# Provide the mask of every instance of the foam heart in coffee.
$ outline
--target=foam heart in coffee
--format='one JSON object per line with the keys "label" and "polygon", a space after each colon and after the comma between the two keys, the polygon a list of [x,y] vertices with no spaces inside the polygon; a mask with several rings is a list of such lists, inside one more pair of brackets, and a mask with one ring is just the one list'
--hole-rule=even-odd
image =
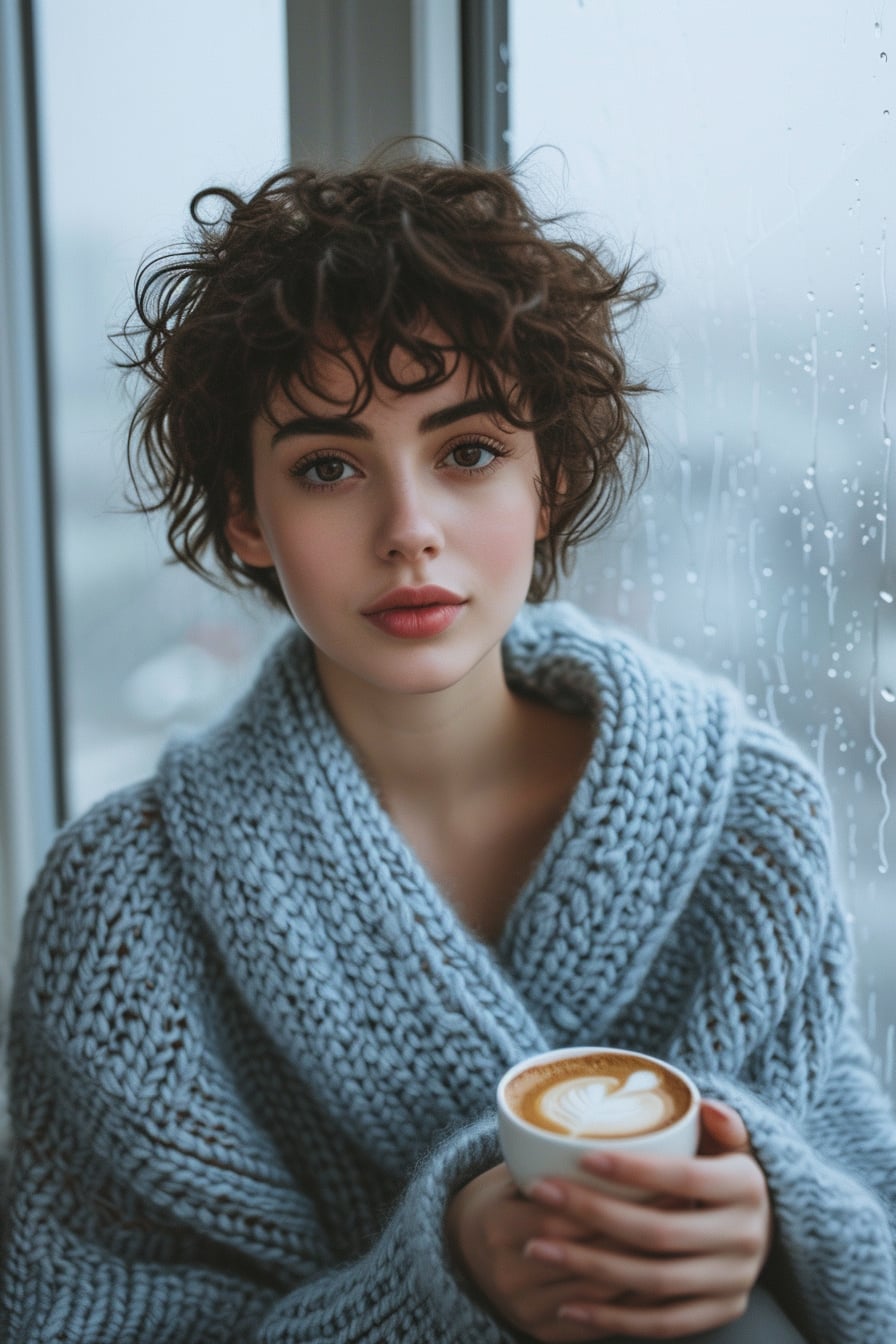
{"label": "foam heart in coffee", "polygon": [[686,1113],[692,1101],[686,1082],[657,1062],[644,1063],[643,1059],[620,1052],[603,1052],[545,1061],[521,1072],[506,1087],[506,1103],[524,1121],[551,1132],[579,1138],[616,1139],[651,1133],[674,1123]]}

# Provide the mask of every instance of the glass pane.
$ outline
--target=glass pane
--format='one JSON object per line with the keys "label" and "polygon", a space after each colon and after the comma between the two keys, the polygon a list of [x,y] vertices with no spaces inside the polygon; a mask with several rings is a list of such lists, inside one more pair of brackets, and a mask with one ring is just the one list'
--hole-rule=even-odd
{"label": "glass pane", "polygon": [[127,314],[134,275],[144,254],[179,237],[191,195],[215,181],[248,188],[289,158],[283,0],[158,0],[152,5],[121,4],[119,0],[37,0],[36,9],[43,189],[47,239],[48,300],[65,658],[69,799],[74,814],[111,789],[149,771],[169,734],[213,717],[248,679],[278,622],[257,603],[223,595],[180,568],[166,567],[162,532],[124,510],[124,428],[129,404],[107,335]]}
{"label": "glass pane", "polygon": [[642,406],[652,448],[648,483],[619,526],[582,555],[570,592],[594,613],[617,619],[739,684],[758,715],[782,726],[822,766],[834,799],[841,880],[860,952],[860,1005],[887,1084],[894,1090],[896,831],[892,799],[896,750],[896,565],[887,521],[894,494],[892,458],[893,388],[888,376],[895,250],[888,234],[896,215],[893,126],[896,115],[896,53],[888,54],[879,4],[864,0],[825,18],[811,2],[710,6],[698,0],[585,4],[577,0],[510,0],[511,149],[514,159],[541,145],[527,171],[533,192],[554,209],[581,209],[581,228],[604,235],[623,256],[632,244],[666,282],[629,344],[638,372],[667,389]]}

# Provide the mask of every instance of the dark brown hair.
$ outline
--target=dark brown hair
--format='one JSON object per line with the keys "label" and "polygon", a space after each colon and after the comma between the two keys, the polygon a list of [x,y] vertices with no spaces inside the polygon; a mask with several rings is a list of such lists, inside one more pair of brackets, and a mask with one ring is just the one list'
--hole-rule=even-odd
{"label": "dark brown hair", "polygon": [[[209,187],[193,197],[188,244],[148,259],[136,277],[134,313],[118,336],[121,367],[139,371],[149,383],[133,412],[128,435],[128,463],[139,510],[168,512],[167,538],[176,558],[210,578],[204,554],[210,546],[231,581],[260,588],[276,605],[286,605],[275,571],[246,565],[232,552],[226,537],[230,489],[235,483],[248,506],[253,502],[249,426],[296,374],[314,392],[314,353],[322,348],[350,351],[361,370],[349,415],[367,405],[375,379],[395,390],[423,390],[450,377],[459,354],[470,360],[480,394],[496,404],[509,424],[535,432],[543,496],[552,510],[550,535],[537,544],[530,598],[539,601],[552,590],[573,546],[609,523],[638,478],[645,438],[630,399],[650,388],[629,380],[619,340],[621,316],[632,312],[659,287],[652,274],[630,287],[633,264],[614,266],[600,247],[557,235],[558,218],[538,216],[523,197],[519,168],[491,169],[418,157],[376,158],[347,172],[296,166],[271,177],[246,198],[225,187]],[[408,351],[423,369],[417,382],[396,384],[389,362],[396,349]],[[449,348],[422,339],[421,327],[429,319],[447,336]]]}

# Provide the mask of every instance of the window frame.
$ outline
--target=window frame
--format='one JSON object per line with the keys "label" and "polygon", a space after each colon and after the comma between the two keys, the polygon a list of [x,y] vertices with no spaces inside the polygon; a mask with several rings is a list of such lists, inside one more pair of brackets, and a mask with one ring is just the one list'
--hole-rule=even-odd
{"label": "window frame", "polygon": [[[30,0],[4,0],[0,15],[0,311],[5,315],[0,335],[0,627],[3,653],[0,668],[0,926],[4,950],[13,947],[28,887],[54,833],[66,815],[60,645],[56,577],[54,495],[49,420],[49,389],[39,176],[39,157],[33,17]],[[0,958],[0,984],[9,969]]]}
{"label": "window frame", "polygon": [[377,146],[394,137],[411,134],[431,137],[459,156],[463,133],[461,0],[379,0],[375,7],[362,0],[286,0],[286,22],[289,71],[291,152],[294,160],[355,164]]}

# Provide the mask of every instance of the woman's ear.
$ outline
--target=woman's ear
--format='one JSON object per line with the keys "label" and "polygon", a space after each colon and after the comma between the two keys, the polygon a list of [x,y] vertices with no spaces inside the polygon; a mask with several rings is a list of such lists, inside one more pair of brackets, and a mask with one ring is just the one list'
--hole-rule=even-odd
{"label": "woman's ear", "polygon": [[234,482],[228,489],[229,512],[224,534],[232,550],[244,563],[256,568],[270,568],[274,563],[257,519],[254,509],[247,505],[240,490]]}

